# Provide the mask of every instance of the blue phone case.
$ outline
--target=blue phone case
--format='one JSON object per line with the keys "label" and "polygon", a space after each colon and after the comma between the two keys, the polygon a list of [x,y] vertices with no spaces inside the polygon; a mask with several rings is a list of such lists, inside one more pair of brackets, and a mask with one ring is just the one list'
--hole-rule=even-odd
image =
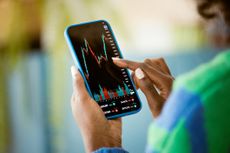
{"label": "blue phone case", "polygon": [[[121,53],[120,49],[114,34],[110,25],[107,21],[103,20],[95,20],[97,21],[86,22],[78,24],[74,24],[69,26],[65,29],[64,35],[66,39],[67,43],[69,47],[70,51],[71,54],[75,64],[80,71],[81,74],[83,78],[87,89],[89,94],[93,99],[92,92],[90,90],[89,86],[87,82],[87,80],[84,74],[79,61],[74,49],[74,48],[71,42],[70,38],[68,34],[68,29],[71,27],[73,27],[88,24],[98,22],[104,22],[108,25],[115,42],[116,46],[117,44],[117,49],[119,52],[121,57],[123,58],[122,54]],[[128,75],[134,88],[135,92],[140,103],[140,108],[137,110],[124,113],[107,117],[107,119],[112,119],[121,117],[129,115],[134,114],[140,111],[142,107],[142,103],[141,102],[138,94],[134,83],[130,75],[129,71],[127,71],[128,73]]]}

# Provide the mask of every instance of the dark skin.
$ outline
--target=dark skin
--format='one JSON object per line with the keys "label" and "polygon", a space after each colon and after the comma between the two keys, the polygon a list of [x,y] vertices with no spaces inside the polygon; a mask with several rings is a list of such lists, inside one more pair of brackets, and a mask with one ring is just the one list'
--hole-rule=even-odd
{"label": "dark skin", "polygon": [[[72,66],[73,83],[74,91],[72,98],[72,108],[75,119],[80,128],[84,143],[86,152],[91,152],[96,150],[102,147],[121,147],[122,141],[122,123],[121,119],[111,120],[106,119],[103,112],[93,99],[89,96],[85,88],[84,82],[79,72]],[[153,118],[157,118],[160,114],[165,103],[171,92],[174,78],[171,75],[171,74],[169,69],[163,58],[157,59],[147,59],[142,62],[138,62],[126,60],[116,59],[112,59],[116,65],[122,68],[127,68],[133,71],[132,76],[136,86],[138,88],[145,94],[150,110],[152,114]],[[230,29],[229,30],[230,20],[230,15],[229,11],[230,1],[228,0],[198,0],[198,11],[200,15],[209,20],[216,19],[215,21],[209,23],[219,25],[219,20],[226,23],[225,27],[216,26],[222,29],[227,29],[223,36],[218,31],[218,41],[220,34],[225,46],[229,46],[230,42],[229,35],[226,35]],[[213,44],[217,44],[214,41]]]}
{"label": "dark skin", "polygon": [[[91,152],[96,150],[102,147],[121,147],[122,143],[122,122],[121,118],[113,120],[107,120],[104,115],[98,104],[90,97],[85,87],[83,78],[79,72],[72,66],[71,70],[73,78],[73,87],[74,91],[72,96],[71,105],[73,114],[76,121],[80,129],[83,139],[85,146],[86,152]],[[113,60],[116,65],[122,68],[127,68],[133,71],[132,76],[136,86],[139,89],[145,94],[151,112],[154,118],[158,117],[163,107],[165,102],[170,94],[174,78],[172,77],[168,67],[163,58],[155,59],[147,59],[143,62],[138,62],[126,60],[119,59],[115,58]]]}
{"label": "dark skin", "polygon": [[[136,87],[141,89],[141,90],[145,95],[147,99],[149,107],[152,113],[153,117],[155,117],[159,116],[164,104],[168,97],[171,91],[174,78],[172,77],[169,69],[163,58],[155,59],[145,59],[144,62],[138,62],[127,60],[125,60],[114,58],[114,63],[118,66],[122,68],[127,68],[131,70],[132,72],[132,77],[135,83]],[[140,79],[141,78],[136,77],[135,72],[138,68],[143,71],[145,77]]]}

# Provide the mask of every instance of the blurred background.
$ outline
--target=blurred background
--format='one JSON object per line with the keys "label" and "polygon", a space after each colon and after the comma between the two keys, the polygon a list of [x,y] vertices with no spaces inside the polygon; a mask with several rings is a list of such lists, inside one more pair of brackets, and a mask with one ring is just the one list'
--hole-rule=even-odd
{"label": "blurred background", "polygon": [[[70,99],[72,91],[71,82],[70,67],[73,63],[63,35],[65,27],[69,25],[99,19],[104,19],[110,22],[116,36],[122,52],[126,58],[141,61],[146,58],[155,57],[164,57],[175,77],[191,70],[199,65],[212,59],[216,54],[220,47],[218,43],[210,45],[210,40],[214,37],[207,37],[206,33],[207,31],[204,27],[205,22],[201,20],[196,12],[195,0],[122,0],[12,0],[0,0],[0,153],[83,153],[84,149],[79,131],[72,117],[70,106]],[[147,106],[145,98],[141,92],[139,92],[143,103],[143,108],[141,112],[124,118],[123,135],[123,147],[133,153],[139,153],[145,150],[146,137],[149,123],[153,120]]]}

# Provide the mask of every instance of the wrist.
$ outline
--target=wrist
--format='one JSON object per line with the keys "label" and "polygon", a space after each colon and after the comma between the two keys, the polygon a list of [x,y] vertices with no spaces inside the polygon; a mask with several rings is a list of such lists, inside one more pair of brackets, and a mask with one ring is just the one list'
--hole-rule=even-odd
{"label": "wrist", "polygon": [[121,139],[117,140],[113,138],[106,136],[97,136],[95,137],[84,141],[85,147],[85,151],[88,153],[90,153],[101,148],[121,148]]}

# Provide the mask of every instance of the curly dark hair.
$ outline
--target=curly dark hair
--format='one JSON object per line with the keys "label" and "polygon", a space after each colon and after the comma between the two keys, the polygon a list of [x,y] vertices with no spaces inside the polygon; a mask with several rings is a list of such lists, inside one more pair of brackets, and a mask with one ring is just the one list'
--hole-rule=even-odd
{"label": "curly dark hair", "polygon": [[230,25],[230,0],[196,0],[198,3],[197,9],[200,15],[206,19],[212,19],[218,16],[218,11],[219,11],[223,14],[223,18],[224,18],[226,23],[229,25]]}

